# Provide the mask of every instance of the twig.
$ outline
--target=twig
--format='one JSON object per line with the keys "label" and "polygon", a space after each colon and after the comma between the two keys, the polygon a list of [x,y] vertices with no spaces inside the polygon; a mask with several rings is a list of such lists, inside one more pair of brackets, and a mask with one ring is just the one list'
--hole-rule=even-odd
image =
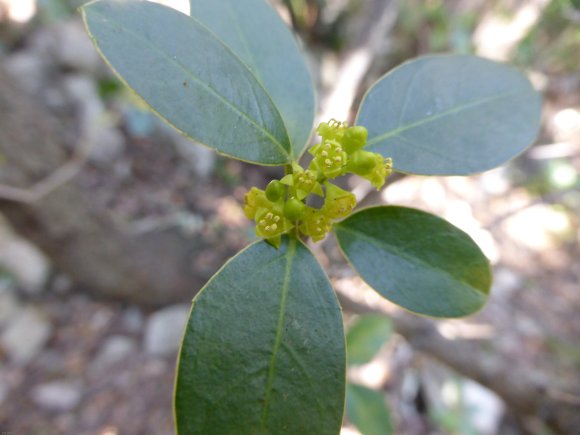
{"label": "twig", "polygon": [[32,204],[38,201],[68,182],[77,175],[87,160],[94,143],[92,129],[84,134],[81,140],[81,146],[70,159],[52,173],[29,188],[21,188],[0,184],[0,199],[27,204]]}

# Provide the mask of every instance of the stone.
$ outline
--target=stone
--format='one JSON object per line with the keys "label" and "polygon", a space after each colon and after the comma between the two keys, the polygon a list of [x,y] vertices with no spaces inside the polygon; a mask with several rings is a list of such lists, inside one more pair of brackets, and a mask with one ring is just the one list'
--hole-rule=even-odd
{"label": "stone", "polygon": [[139,308],[135,307],[128,307],[124,312],[122,316],[122,322],[127,331],[131,333],[141,333],[145,324],[145,320],[144,316],[142,312]]}
{"label": "stone", "polygon": [[11,360],[16,363],[21,364],[26,364],[36,357],[49,339],[52,332],[52,326],[45,317],[38,309],[29,306],[21,310],[19,314],[6,328],[0,337],[0,344]]}
{"label": "stone", "polygon": [[137,351],[137,345],[134,340],[126,336],[119,335],[117,336],[112,336],[107,339],[102,346],[100,351],[94,361],[92,366],[99,368],[105,367],[111,364],[113,364],[126,358]]}
{"label": "stone", "polygon": [[64,380],[62,381],[55,381],[39,385],[32,389],[32,399],[38,406],[50,411],[67,412],[74,410],[79,404],[82,398],[83,390],[81,383],[77,381],[72,381]]}
{"label": "stone", "polygon": [[0,279],[0,327],[6,325],[15,318],[19,314],[21,307],[14,293],[14,289],[9,285],[10,281],[6,279]]}
{"label": "stone", "polygon": [[101,70],[102,66],[102,62],[89,37],[81,21],[77,19],[72,19],[62,23],[54,28],[54,39],[55,43],[53,50],[57,62],[63,67],[88,73],[92,75],[98,74]]}
{"label": "stone", "polygon": [[43,290],[47,281],[49,272],[49,266],[48,261],[44,255],[35,247],[30,243],[23,240],[13,239],[11,240],[3,240],[0,246],[0,266],[11,274],[15,279],[17,283],[26,293],[33,294],[38,294]]}
{"label": "stone", "polygon": [[125,148],[125,139],[121,132],[117,129],[107,111],[99,95],[95,82],[88,76],[81,74],[69,74],[63,81],[63,87],[66,95],[73,105],[78,108],[81,130],[90,142],[89,159],[94,162],[107,163],[115,161]]}
{"label": "stone", "polygon": [[203,180],[207,180],[213,172],[215,168],[217,156],[215,152],[208,148],[192,141],[173,129],[171,135],[172,133],[176,148],[181,157],[188,163],[198,177]]}
{"label": "stone", "polygon": [[18,83],[25,91],[32,95],[39,95],[46,85],[46,65],[42,57],[31,51],[19,51],[6,58],[3,62],[4,66],[7,71]]}
{"label": "stone", "polygon": [[8,226],[5,226],[5,222],[0,221],[0,269],[3,269],[16,280],[17,286],[21,288],[26,292],[30,294],[38,294],[44,289],[47,281],[50,269],[48,259],[32,244],[14,235]]}
{"label": "stone", "polygon": [[153,355],[164,356],[168,356],[172,355],[178,351],[183,333],[185,327],[188,319],[190,308],[189,304],[179,304],[164,308],[152,314],[149,318],[146,326],[144,338],[144,347],[146,352]]}

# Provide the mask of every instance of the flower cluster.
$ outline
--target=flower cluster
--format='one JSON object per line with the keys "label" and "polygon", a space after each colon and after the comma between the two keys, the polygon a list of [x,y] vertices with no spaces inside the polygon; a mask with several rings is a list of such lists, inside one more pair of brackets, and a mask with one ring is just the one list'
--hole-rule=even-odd
{"label": "flower cluster", "polygon": [[[317,241],[322,240],[331,229],[333,222],[349,215],[356,205],[356,198],[352,193],[344,190],[333,184],[329,180],[348,173],[356,174],[368,180],[379,190],[392,170],[392,162],[390,158],[385,159],[382,155],[364,150],[368,134],[366,128],[359,126],[348,127],[346,123],[333,120],[321,123],[316,131],[321,137],[321,141],[309,150],[312,159],[307,169],[294,162],[287,170],[287,175],[280,179],[271,181],[264,191],[254,187],[245,195],[244,212],[249,219],[254,219],[256,223],[256,234],[270,242],[274,246],[279,247],[282,235],[293,229]],[[322,207],[316,208],[305,204],[310,195],[315,195],[325,198]]]}

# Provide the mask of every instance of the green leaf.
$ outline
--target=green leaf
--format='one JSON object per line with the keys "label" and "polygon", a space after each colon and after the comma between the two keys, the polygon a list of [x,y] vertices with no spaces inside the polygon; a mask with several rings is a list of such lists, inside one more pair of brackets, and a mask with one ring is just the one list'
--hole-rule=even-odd
{"label": "green leaf", "polygon": [[535,140],[540,124],[541,99],[525,76],[511,67],[478,57],[462,55],[439,55],[419,58],[405,63],[380,79],[367,93],[360,107],[356,123],[365,127],[369,130],[368,149],[392,158],[395,170],[407,173],[431,175],[462,175],[484,171],[500,165],[524,151]]}
{"label": "green leaf", "polygon": [[370,362],[392,334],[392,324],[389,318],[383,315],[371,314],[358,317],[348,330],[346,338],[347,348],[347,363],[350,365],[364,364]]}
{"label": "green leaf", "polygon": [[173,9],[149,2],[102,0],[90,3],[82,8],[84,20],[91,37],[101,54],[120,78],[149,104],[156,113],[187,136],[224,154],[241,160],[268,165],[286,164],[292,160],[292,150],[287,131],[281,116],[270,96],[252,72],[229,48],[201,23]]}
{"label": "green leaf", "polygon": [[264,0],[190,0],[191,15],[201,22],[219,37],[250,69],[264,86],[278,108],[287,128],[295,157],[299,156],[307,144],[313,125],[315,102],[313,86],[308,70],[293,35],[268,3]]}
{"label": "green leaf", "polygon": [[276,249],[263,241],[254,244],[230,260],[208,283],[195,299],[183,341],[178,365],[175,396],[176,425],[180,435],[220,433],[225,434],[338,434],[341,424],[344,402],[345,374],[345,348],[341,312],[328,279],[310,251],[297,240],[284,237],[280,248]]}
{"label": "green leaf", "polygon": [[347,417],[351,423],[356,426],[362,435],[389,435],[393,433],[392,423],[389,409],[381,392],[358,385],[351,383],[347,384],[346,407]]}
{"label": "green leaf", "polygon": [[342,251],[363,279],[382,296],[410,311],[434,317],[462,317],[479,310],[486,302],[491,284],[491,272],[489,262],[475,243],[468,235],[441,218],[416,209],[391,206],[364,209],[335,225],[337,237]]}

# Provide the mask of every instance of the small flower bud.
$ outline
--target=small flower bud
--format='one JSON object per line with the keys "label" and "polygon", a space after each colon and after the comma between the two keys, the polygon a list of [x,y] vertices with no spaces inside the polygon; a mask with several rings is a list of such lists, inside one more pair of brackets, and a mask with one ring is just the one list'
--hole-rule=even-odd
{"label": "small flower bud", "polygon": [[368,132],[366,128],[361,126],[354,126],[348,128],[345,132],[342,140],[342,144],[345,151],[349,154],[351,154],[363,148],[366,144],[368,136]]}
{"label": "small flower bud", "polygon": [[296,198],[291,198],[284,204],[284,216],[291,221],[296,221],[301,219],[304,215],[306,211],[307,207],[304,203]]}
{"label": "small flower bud", "polygon": [[265,192],[266,196],[270,201],[275,202],[284,197],[286,190],[286,186],[277,180],[273,180],[267,185]]}
{"label": "small flower bud", "polygon": [[351,172],[358,175],[363,176],[367,174],[372,171],[376,164],[376,158],[375,153],[370,152],[362,150],[360,150],[353,153],[349,158],[347,169]]}

